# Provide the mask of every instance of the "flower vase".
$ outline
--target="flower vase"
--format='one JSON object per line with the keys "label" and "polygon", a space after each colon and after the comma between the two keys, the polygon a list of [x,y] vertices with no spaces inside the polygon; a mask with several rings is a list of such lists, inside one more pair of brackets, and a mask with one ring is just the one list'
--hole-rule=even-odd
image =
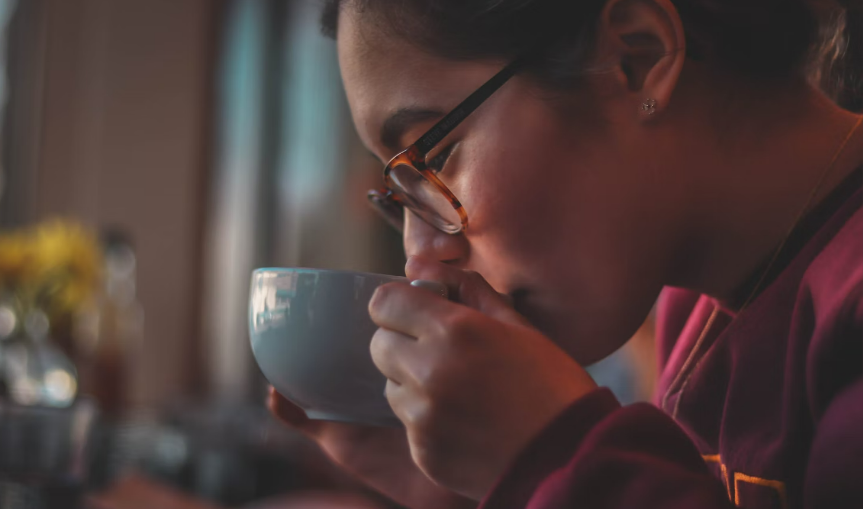
{"label": "flower vase", "polygon": [[37,310],[28,313],[21,326],[16,327],[15,331],[0,341],[0,377],[5,387],[5,395],[12,403],[24,406],[38,406],[64,408],[71,406],[77,394],[77,373],[74,365],[58,346],[54,344],[49,335],[50,324],[46,314]]}

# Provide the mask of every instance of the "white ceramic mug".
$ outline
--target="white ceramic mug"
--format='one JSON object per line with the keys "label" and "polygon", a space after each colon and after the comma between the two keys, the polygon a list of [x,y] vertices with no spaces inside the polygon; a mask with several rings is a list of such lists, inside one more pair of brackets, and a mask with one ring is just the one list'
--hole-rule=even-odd
{"label": "white ceramic mug", "polygon": [[254,356],[263,374],[278,392],[302,408],[309,418],[377,425],[400,425],[384,395],[386,380],[373,364],[369,348],[370,341],[377,328],[368,315],[368,303],[376,288],[384,283],[409,281],[401,277],[357,272],[296,268],[269,268],[255,270],[252,276],[249,312],[249,331]]}

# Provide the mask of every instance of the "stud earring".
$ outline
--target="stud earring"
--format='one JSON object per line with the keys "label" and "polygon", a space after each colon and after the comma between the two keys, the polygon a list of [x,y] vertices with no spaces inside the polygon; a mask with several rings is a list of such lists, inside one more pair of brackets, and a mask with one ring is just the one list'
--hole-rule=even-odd
{"label": "stud earring", "polygon": [[653,115],[656,111],[657,103],[655,99],[649,98],[643,102],[641,106],[641,110],[645,112],[649,115]]}

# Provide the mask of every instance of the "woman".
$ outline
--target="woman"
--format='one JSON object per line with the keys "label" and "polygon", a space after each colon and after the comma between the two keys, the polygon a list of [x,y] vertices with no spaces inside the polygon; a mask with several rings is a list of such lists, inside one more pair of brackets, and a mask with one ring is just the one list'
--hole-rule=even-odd
{"label": "woman", "polygon": [[[387,191],[372,196],[385,211],[406,209],[402,218],[408,278],[439,281],[450,287],[450,302],[426,290],[399,284],[381,287],[370,304],[371,317],[380,327],[371,344],[373,360],[389,380],[385,394],[406,429],[381,429],[312,421],[275,393],[270,406],[284,420],[311,435],[334,460],[392,498],[411,507],[558,508],[863,507],[863,137],[862,118],[832,102],[828,95],[859,109],[861,2],[786,0],[424,0],[331,0],[324,25],[336,37],[341,70],[356,128],[364,144],[387,166]],[[620,406],[608,391],[598,388],[581,367],[614,352],[637,329],[665,287],[659,306],[660,378],[656,405]]]}

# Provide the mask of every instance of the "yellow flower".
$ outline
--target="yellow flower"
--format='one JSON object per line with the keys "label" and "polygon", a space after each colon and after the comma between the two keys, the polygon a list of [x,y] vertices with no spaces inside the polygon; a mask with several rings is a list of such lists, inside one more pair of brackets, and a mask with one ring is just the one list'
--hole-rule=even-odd
{"label": "yellow flower", "polygon": [[95,281],[101,265],[101,258],[98,241],[92,233],[77,224],[55,220],[38,226],[33,233],[34,243],[34,261],[37,274],[51,273],[59,270],[67,270],[86,281]]}
{"label": "yellow flower", "polygon": [[10,293],[26,308],[39,307],[56,318],[73,312],[92,296],[100,281],[102,262],[100,243],[92,232],[75,223],[59,220],[53,220],[28,229],[0,235],[0,293]]}
{"label": "yellow flower", "polygon": [[89,297],[98,283],[102,261],[99,243],[94,234],[77,224],[55,220],[39,225],[33,232],[33,255],[34,277],[40,287],[52,287],[52,301],[48,305],[60,312],[68,312],[73,310]]}
{"label": "yellow flower", "polygon": [[26,276],[29,269],[32,265],[33,254],[32,245],[26,235],[20,232],[14,232],[0,235],[0,288],[10,286],[16,281]]}

